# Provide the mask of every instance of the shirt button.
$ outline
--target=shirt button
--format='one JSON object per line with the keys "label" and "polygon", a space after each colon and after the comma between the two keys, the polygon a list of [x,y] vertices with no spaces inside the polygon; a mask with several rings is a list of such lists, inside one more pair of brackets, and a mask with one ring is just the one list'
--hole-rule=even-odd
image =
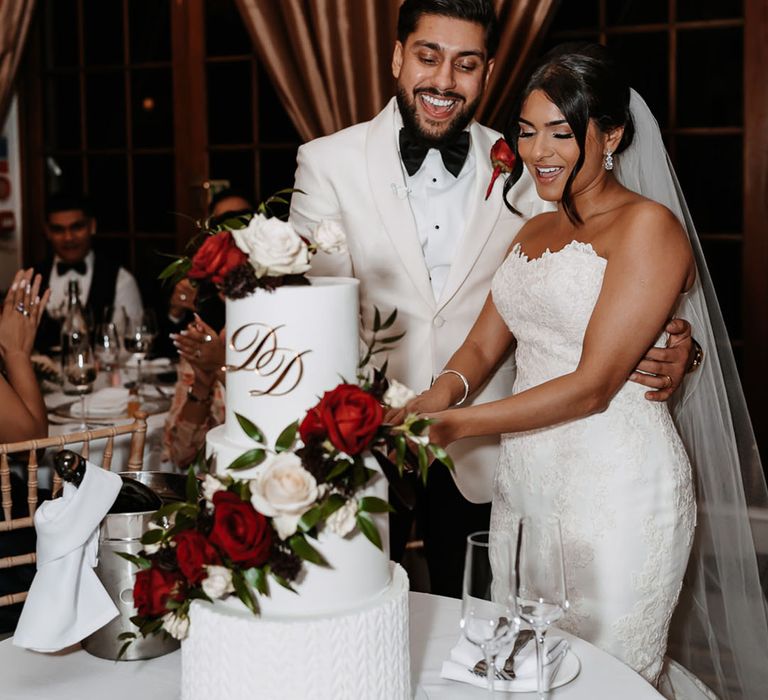
{"label": "shirt button", "polygon": [[445,323],[445,319],[440,316],[438,316],[433,319],[433,325],[438,328],[442,327]]}
{"label": "shirt button", "polygon": [[435,229],[439,229],[440,227],[439,225],[435,225],[434,227]]}
{"label": "shirt button", "polygon": [[432,182],[435,183],[437,182],[437,178],[432,178]]}

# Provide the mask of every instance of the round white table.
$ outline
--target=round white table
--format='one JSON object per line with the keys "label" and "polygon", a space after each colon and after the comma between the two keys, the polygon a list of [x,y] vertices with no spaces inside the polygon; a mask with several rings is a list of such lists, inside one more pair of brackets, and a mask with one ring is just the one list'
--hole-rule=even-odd
{"label": "round white table", "polygon": [[[176,700],[180,691],[180,653],[176,652],[153,660],[125,662],[106,661],[92,656],[82,650],[56,655],[41,654],[14,647],[9,639],[0,643],[0,698],[7,700]],[[412,685],[417,700],[482,700],[488,697],[487,690],[439,678],[441,666],[458,638],[459,600],[418,593],[410,593],[410,638]],[[595,700],[620,698],[624,700],[658,700],[662,697],[643,679],[622,663],[588,643],[563,633],[570,640],[572,649],[581,660],[581,671],[574,680],[550,693],[551,700]],[[509,697],[534,698],[535,693],[517,693]]]}

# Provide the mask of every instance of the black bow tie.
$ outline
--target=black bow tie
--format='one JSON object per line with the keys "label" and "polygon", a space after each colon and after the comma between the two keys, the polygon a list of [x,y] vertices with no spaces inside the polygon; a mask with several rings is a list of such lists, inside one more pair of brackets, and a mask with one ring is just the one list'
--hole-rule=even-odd
{"label": "black bow tie", "polygon": [[[439,150],[445,167],[454,177],[458,177],[466,160],[469,150],[470,137],[468,131],[462,131],[455,139],[440,146]],[[408,130],[401,128],[399,135],[399,141],[401,158],[409,176],[413,176],[420,168],[429,150],[429,146],[414,138]]]}
{"label": "black bow tie", "polygon": [[85,275],[87,268],[85,261],[83,260],[73,263],[68,263],[61,261],[57,262],[56,265],[57,274],[61,276],[65,275],[68,271],[72,270],[81,275]]}

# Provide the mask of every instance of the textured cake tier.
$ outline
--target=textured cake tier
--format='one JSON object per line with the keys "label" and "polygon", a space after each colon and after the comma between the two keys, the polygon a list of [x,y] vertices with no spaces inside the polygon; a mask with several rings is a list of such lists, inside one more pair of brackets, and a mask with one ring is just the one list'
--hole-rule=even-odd
{"label": "textured cake tier", "polygon": [[307,409],[315,405],[324,392],[332,389],[344,380],[354,383],[359,355],[359,324],[358,281],[353,279],[312,277],[310,286],[283,286],[271,292],[260,289],[245,299],[226,301],[227,348],[226,353],[226,434],[229,440],[251,447],[252,443],[244,434],[235,417],[235,412],[244,415],[264,432],[269,446],[273,446],[281,431],[291,423],[302,418]]}
{"label": "textured cake tier", "polygon": [[210,700],[215,697],[230,700],[306,700],[406,700],[411,698],[408,623],[408,578],[400,565],[394,565],[392,581],[387,590],[366,604],[331,617],[313,616],[289,621],[254,617],[237,600],[220,601],[212,605],[195,601],[192,606],[189,637],[182,643],[182,700]]}

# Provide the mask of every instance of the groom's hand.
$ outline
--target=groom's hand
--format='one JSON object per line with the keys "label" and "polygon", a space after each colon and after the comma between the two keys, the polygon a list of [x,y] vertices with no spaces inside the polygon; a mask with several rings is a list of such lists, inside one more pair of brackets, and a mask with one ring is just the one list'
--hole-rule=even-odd
{"label": "groom's hand", "polygon": [[665,401],[673,394],[680,385],[690,364],[690,359],[693,353],[693,343],[690,324],[682,319],[672,319],[667,325],[665,329],[669,336],[667,348],[651,347],[630,377],[631,381],[650,387],[653,391],[646,392],[645,398],[654,401]]}

